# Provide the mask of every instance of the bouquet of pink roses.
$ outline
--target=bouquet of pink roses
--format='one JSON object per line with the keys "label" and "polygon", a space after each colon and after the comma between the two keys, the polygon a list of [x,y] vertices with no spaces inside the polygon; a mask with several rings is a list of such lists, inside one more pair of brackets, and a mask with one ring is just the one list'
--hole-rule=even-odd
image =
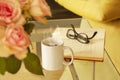
{"label": "bouquet of pink roses", "polygon": [[7,71],[13,74],[14,74],[19,71],[20,67],[21,67],[21,63],[24,62],[26,69],[31,72],[35,74],[43,74],[42,72],[42,68],[40,64],[40,62],[37,56],[30,51],[29,47],[30,43],[29,34],[30,34],[29,29],[33,29],[33,25],[34,24],[28,23],[27,18],[32,18],[37,21],[44,23],[46,23],[47,19],[46,20],[45,16],[51,16],[51,13],[50,8],[46,2],[45,0],[0,0],[0,35],[0,74],[5,74],[6,70]]}

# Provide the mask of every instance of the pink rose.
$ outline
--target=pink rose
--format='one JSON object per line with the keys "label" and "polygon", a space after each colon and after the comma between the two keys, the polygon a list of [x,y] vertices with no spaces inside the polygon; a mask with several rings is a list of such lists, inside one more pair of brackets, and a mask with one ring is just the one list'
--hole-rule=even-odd
{"label": "pink rose", "polygon": [[0,24],[5,25],[5,26],[12,23],[17,24],[18,24],[18,21],[20,24],[24,24],[25,23],[25,19],[24,18],[21,14],[21,10],[19,2],[16,0],[0,0]]}
{"label": "pink rose", "polygon": [[7,27],[5,35],[5,38],[3,40],[6,45],[12,50],[10,54],[13,54],[19,59],[26,57],[27,51],[27,47],[29,46],[30,42],[29,37],[25,31],[24,30],[22,26],[9,25],[11,26]]}
{"label": "pink rose", "polygon": [[28,3],[29,0],[18,0],[21,4],[25,4]]}
{"label": "pink rose", "polygon": [[5,27],[0,25],[0,40],[4,37],[5,33]]}
{"label": "pink rose", "polygon": [[26,7],[26,6],[30,6],[28,5],[30,2],[30,0],[18,0],[21,5],[22,9]]}
{"label": "pink rose", "polygon": [[46,19],[45,16],[51,16],[51,12],[50,8],[45,0],[32,0],[30,7],[30,13],[34,18],[35,20],[45,23]]}

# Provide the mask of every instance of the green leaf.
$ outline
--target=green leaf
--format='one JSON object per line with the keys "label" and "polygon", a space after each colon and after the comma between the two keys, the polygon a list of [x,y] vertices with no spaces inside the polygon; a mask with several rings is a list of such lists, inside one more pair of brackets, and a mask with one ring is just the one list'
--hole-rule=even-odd
{"label": "green leaf", "polygon": [[23,60],[25,65],[26,69],[32,73],[39,75],[43,75],[42,67],[40,63],[40,61],[38,57],[38,56],[33,53],[28,53],[27,57]]}
{"label": "green leaf", "polygon": [[19,60],[12,55],[11,57],[10,55],[9,59],[8,57],[6,61],[7,61],[6,67],[7,71],[13,74],[17,73],[19,70],[21,66],[21,62],[23,61]]}
{"label": "green leaf", "polygon": [[30,36],[30,34],[32,31],[35,25],[32,23],[27,23],[24,25],[24,29]]}
{"label": "green leaf", "polygon": [[5,58],[0,58],[0,74],[4,75],[6,70],[6,62]]}

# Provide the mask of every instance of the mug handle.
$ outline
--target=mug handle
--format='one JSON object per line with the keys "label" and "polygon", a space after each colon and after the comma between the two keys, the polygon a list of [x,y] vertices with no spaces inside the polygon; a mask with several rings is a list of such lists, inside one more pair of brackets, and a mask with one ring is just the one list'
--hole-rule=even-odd
{"label": "mug handle", "polygon": [[63,63],[64,65],[68,66],[72,64],[74,59],[74,54],[73,50],[69,47],[68,46],[64,46],[64,50],[67,49],[71,51],[71,57],[70,62],[64,60]]}

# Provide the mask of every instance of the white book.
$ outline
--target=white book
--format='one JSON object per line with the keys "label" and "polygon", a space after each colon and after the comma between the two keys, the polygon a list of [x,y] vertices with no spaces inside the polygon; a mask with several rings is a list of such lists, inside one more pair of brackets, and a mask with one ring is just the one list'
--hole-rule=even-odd
{"label": "white book", "polygon": [[[74,39],[70,39],[66,36],[67,30],[71,28],[72,30],[71,26],[70,28],[57,28],[53,33],[53,37],[58,37],[63,39],[65,47],[66,46],[68,46],[72,48],[74,52],[74,59],[88,60],[103,61],[104,57],[104,52],[105,36],[105,29],[93,29],[91,28],[87,29],[75,28],[78,33],[85,33],[89,36],[92,36],[95,31],[97,31],[97,33],[93,39],[92,38],[88,44],[86,44],[80,43],[80,42]],[[66,58],[70,58],[69,51],[68,53],[66,50],[65,55]]]}

